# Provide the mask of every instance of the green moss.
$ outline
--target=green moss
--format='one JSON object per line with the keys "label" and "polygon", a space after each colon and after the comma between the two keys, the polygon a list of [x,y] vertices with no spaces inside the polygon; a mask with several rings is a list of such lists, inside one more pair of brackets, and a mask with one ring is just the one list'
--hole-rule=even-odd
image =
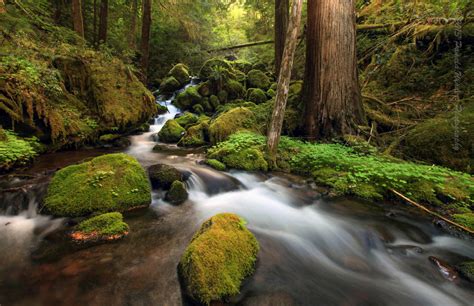
{"label": "green moss", "polygon": [[184,202],[188,199],[188,193],[187,191],[184,183],[180,181],[174,181],[171,186],[169,191],[166,193],[165,200],[174,205],[178,205],[183,203]]}
{"label": "green moss", "polygon": [[172,76],[168,77],[160,84],[160,93],[168,94],[172,93],[180,88],[181,86],[180,82],[174,77]]}
{"label": "green moss", "polygon": [[224,86],[225,91],[228,93],[228,97],[230,100],[241,99],[239,98],[244,98],[245,94],[245,90],[242,84],[237,81],[233,80],[228,80]]}
{"label": "green moss", "polygon": [[232,62],[231,61],[232,66],[236,69],[246,74],[251,70],[252,70],[252,63],[249,62],[245,60],[240,59]]}
{"label": "green moss", "polygon": [[247,92],[247,99],[252,102],[256,102],[254,103],[259,104],[266,102],[268,99],[265,93],[262,89],[256,88],[249,88]]}
{"label": "green moss", "polygon": [[158,115],[160,115],[164,114],[168,112],[168,110],[167,106],[162,105],[158,104],[156,104],[157,112]]}
{"label": "green moss", "polygon": [[120,138],[122,136],[119,134],[105,134],[100,136],[99,141],[105,143],[110,143]]}
{"label": "green moss", "polygon": [[267,90],[267,95],[273,98],[274,97],[276,96],[276,92],[272,89],[268,89],[270,90]]}
{"label": "green moss", "polygon": [[74,231],[88,235],[92,234],[98,238],[103,237],[124,236],[129,230],[128,225],[123,221],[123,217],[121,213],[117,212],[112,212],[93,217],[82,222],[78,224]]}
{"label": "green moss", "polygon": [[149,177],[153,187],[156,188],[169,189],[174,181],[183,181],[183,176],[181,172],[175,168],[169,165],[163,164],[157,164],[149,167],[148,170]]}
{"label": "green moss", "polygon": [[4,130],[0,128],[0,134],[1,138],[0,143],[0,171],[7,171],[17,166],[22,166],[27,164],[33,159],[37,156],[38,152],[39,144],[37,138],[22,138],[10,131]]}
{"label": "green moss", "polygon": [[463,277],[472,282],[474,282],[474,261],[465,261],[467,262],[463,262],[457,266],[457,269]]}
{"label": "green moss", "polygon": [[216,67],[220,67],[226,70],[232,70],[232,68],[228,61],[222,59],[216,58],[212,58],[214,59],[207,60],[203,65],[200,70],[199,74],[199,78],[202,80],[206,80],[210,78],[213,73],[216,69]]}
{"label": "green moss", "polygon": [[182,137],[186,130],[180,125],[178,124],[176,120],[168,120],[158,134],[160,142],[161,141],[167,143],[177,143]]}
{"label": "green moss", "polygon": [[183,137],[178,144],[179,146],[190,147],[196,147],[205,145],[208,143],[209,135],[209,126],[208,121],[202,121],[202,122],[189,128],[188,129]]}
{"label": "green moss", "polygon": [[253,273],[259,247],[257,240],[250,231],[246,228],[245,223],[241,218],[233,214],[219,214],[206,221],[195,235],[181,258],[178,269],[184,284],[186,294],[196,301],[203,304],[208,305],[213,301],[221,301],[228,297],[238,294],[244,279]]}
{"label": "green moss", "polygon": [[216,143],[224,140],[232,134],[238,131],[246,130],[250,130],[255,131],[256,122],[253,114],[248,108],[238,107],[240,108],[235,108],[223,113],[211,122],[209,129],[209,134],[211,143]]}
{"label": "green moss", "polygon": [[226,169],[226,165],[219,161],[215,159],[207,159],[205,162],[206,164],[215,169],[221,171],[225,171]]}
{"label": "green moss", "polygon": [[219,98],[215,95],[211,95],[209,99],[209,101],[211,105],[214,109],[217,109],[219,107],[220,103]]}
{"label": "green moss", "polygon": [[204,108],[201,104],[197,104],[192,107],[194,108],[192,108],[195,113],[199,114],[203,114],[205,113]]}
{"label": "green moss", "polygon": [[179,124],[179,125],[185,128],[186,128],[194,124],[198,121],[198,117],[194,114],[187,112],[184,113],[184,114],[174,120]]}
{"label": "green moss", "polygon": [[470,213],[459,214],[455,214],[453,215],[453,219],[458,223],[472,229],[474,229],[474,213],[470,212]]}
{"label": "green moss", "polygon": [[82,164],[69,166],[56,172],[48,188],[47,196],[44,201],[44,206],[52,215],[69,217],[84,216],[93,213],[102,213],[112,211],[125,211],[133,208],[150,204],[151,199],[149,182],[144,170],[134,158],[120,153],[100,156]]}
{"label": "green moss", "polygon": [[202,97],[197,90],[197,86],[190,86],[184,91],[178,94],[178,95],[173,103],[179,108],[184,111],[185,110],[189,110],[191,111],[193,106],[200,103],[202,101]]}
{"label": "green moss", "polygon": [[211,82],[209,81],[205,81],[207,82],[203,82],[198,85],[197,88],[199,94],[204,97],[207,97],[211,95]]}
{"label": "green moss", "polygon": [[227,103],[228,99],[228,92],[226,90],[222,90],[218,92],[217,96],[219,100],[220,103],[223,104]]}
{"label": "green moss", "polygon": [[183,86],[189,83],[190,78],[189,69],[185,64],[177,64],[169,71],[168,76],[173,77],[178,81],[181,86]]}
{"label": "green moss", "polygon": [[259,88],[265,90],[269,88],[271,84],[270,80],[267,75],[263,72],[259,70],[252,70],[248,73],[247,78],[247,87],[250,88]]}

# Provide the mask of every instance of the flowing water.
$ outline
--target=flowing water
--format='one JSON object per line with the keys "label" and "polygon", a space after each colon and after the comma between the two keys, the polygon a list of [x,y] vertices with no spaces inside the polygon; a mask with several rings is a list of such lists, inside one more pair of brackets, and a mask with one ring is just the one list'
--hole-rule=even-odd
{"label": "flowing water", "polygon": [[163,201],[161,192],[154,192],[151,208],[125,215],[131,229],[129,236],[118,242],[87,247],[74,245],[65,238],[66,220],[49,218],[38,213],[35,198],[43,197],[51,171],[89,156],[101,155],[104,151],[65,152],[47,157],[21,175],[3,179],[0,210],[0,305],[180,305],[190,303],[182,296],[176,269],[180,257],[193,234],[204,220],[220,212],[235,212],[248,221],[248,227],[256,235],[261,247],[255,274],[246,281],[240,295],[230,300],[232,304],[247,305],[471,305],[474,298],[474,286],[461,279],[449,281],[428,258],[434,256],[452,264],[474,257],[474,244],[470,241],[448,236],[423,217],[412,218],[413,213],[387,203],[366,203],[350,199],[324,200],[316,189],[305,183],[301,178],[277,174],[268,175],[242,172],[221,173],[198,163],[204,156],[197,151],[180,149],[171,145],[162,153],[152,152],[157,140],[156,134],[167,120],[180,112],[164,98],[159,101],[169,106],[169,113],[157,118],[148,133],[131,137],[131,145],[125,152],[137,158],[144,167],[157,163],[168,163],[191,173],[187,183],[191,198],[181,206],[172,206]]}

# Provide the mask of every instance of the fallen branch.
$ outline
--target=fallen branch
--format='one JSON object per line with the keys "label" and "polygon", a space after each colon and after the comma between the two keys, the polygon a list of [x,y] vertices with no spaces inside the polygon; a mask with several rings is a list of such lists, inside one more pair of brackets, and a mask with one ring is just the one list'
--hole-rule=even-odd
{"label": "fallen branch", "polygon": [[429,214],[441,219],[446,222],[463,230],[472,234],[474,234],[474,230],[472,230],[466,227],[448,219],[435,212],[434,212],[410,199],[401,193],[393,189],[390,189],[392,192],[404,200],[411,204],[428,213]]}

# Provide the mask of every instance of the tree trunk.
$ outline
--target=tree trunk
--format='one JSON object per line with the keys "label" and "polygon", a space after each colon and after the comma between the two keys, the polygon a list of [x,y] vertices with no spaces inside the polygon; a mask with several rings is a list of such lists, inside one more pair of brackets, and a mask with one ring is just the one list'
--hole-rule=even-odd
{"label": "tree trunk", "polygon": [[106,43],[107,39],[108,18],[108,0],[101,0],[100,6],[99,27],[98,38],[98,42],[99,44]]}
{"label": "tree trunk", "polygon": [[287,31],[289,15],[289,0],[276,0],[275,3],[275,74],[279,75],[281,64],[283,54],[285,45],[285,39]]}
{"label": "tree trunk", "polygon": [[148,65],[149,63],[149,45],[151,26],[151,0],[144,0],[143,5],[143,19],[142,24],[141,47],[141,65],[145,80],[146,81]]}
{"label": "tree trunk", "polygon": [[129,42],[129,46],[132,50],[136,48],[136,23],[138,11],[138,0],[132,0],[132,8],[130,18],[130,23]]}
{"label": "tree trunk", "polygon": [[324,138],[329,139],[336,136],[355,133],[358,125],[364,122],[364,118],[357,72],[356,37],[355,0],[308,0],[307,41],[305,79],[304,79],[303,100],[306,104],[305,117],[305,127],[308,138],[313,139]]}
{"label": "tree trunk", "polygon": [[73,27],[75,32],[83,38],[84,38],[84,28],[82,12],[82,5],[81,0],[72,0],[72,9]]}
{"label": "tree trunk", "polygon": [[293,0],[292,9],[286,36],[284,50],[281,63],[281,67],[279,75],[275,103],[270,125],[268,132],[267,147],[270,159],[274,167],[276,163],[276,155],[283,123],[288,95],[294,56],[298,40],[298,34],[301,21],[301,15],[303,3],[303,0]]}
{"label": "tree trunk", "polygon": [[93,3],[93,30],[92,39],[93,45],[97,45],[97,0],[94,0]]}

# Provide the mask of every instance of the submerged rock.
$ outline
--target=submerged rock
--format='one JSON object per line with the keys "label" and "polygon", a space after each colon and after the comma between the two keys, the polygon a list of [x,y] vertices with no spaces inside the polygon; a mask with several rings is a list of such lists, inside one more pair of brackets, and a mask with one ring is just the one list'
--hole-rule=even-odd
{"label": "submerged rock", "polygon": [[184,134],[186,130],[180,125],[178,123],[176,120],[168,120],[158,134],[160,142],[161,141],[167,143],[176,143],[181,139]]}
{"label": "submerged rock", "polygon": [[149,177],[153,187],[158,188],[169,189],[174,181],[183,181],[184,178],[182,173],[178,170],[170,165],[162,164],[157,164],[149,167],[148,170]]}
{"label": "submerged rock", "polygon": [[178,205],[183,203],[184,202],[188,199],[188,192],[187,192],[185,184],[182,182],[177,180],[172,183],[170,190],[166,193],[165,200],[174,205]]}
{"label": "submerged rock", "polygon": [[93,213],[103,213],[111,211],[124,211],[151,204],[151,188],[145,172],[137,160],[128,155],[120,153],[100,156],[81,164],[66,167],[56,172],[49,185],[47,195],[44,201],[44,206],[47,211],[56,216],[73,217],[83,216]]}
{"label": "submerged rock", "polygon": [[79,242],[102,241],[110,241],[120,239],[128,235],[129,229],[128,225],[123,220],[123,214],[116,212],[99,215],[86,220],[80,223],[76,226],[75,230],[71,235],[72,239]]}
{"label": "submerged rock", "polygon": [[245,221],[235,214],[226,213],[217,215],[206,221],[195,235],[181,258],[178,268],[185,294],[197,302],[207,305],[214,301],[221,301],[239,293],[243,280],[254,272],[255,264],[259,247],[257,240],[245,225]]}

